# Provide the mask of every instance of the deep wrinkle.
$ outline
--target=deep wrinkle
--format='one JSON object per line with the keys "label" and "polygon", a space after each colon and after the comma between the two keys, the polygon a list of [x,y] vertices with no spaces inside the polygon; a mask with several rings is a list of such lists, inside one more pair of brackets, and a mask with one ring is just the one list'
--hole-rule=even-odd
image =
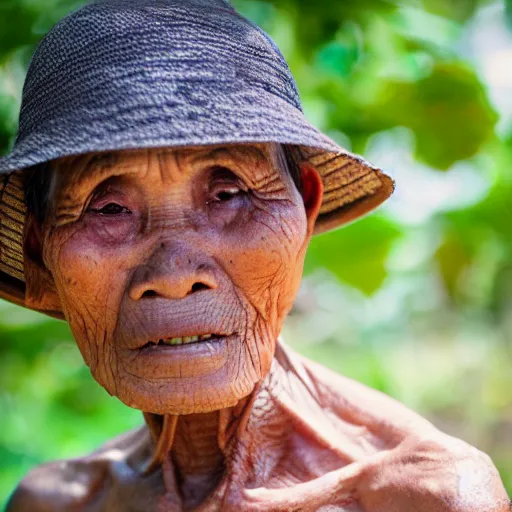
{"label": "deep wrinkle", "polygon": [[[74,265],[84,265],[84,275],[109,265],[122,265],[121,275],[126,276],[126,287],[156,287],[156,297],[141,306],[140,310],[134,306],[137,301],[127,299],[130,293],[118,286],[117,302],[113,298],[116,285],[112,283],[108,300],[112,300],[111,310],[129,308],[131,313],[118,313],[125,322],[106,328],[105,340],[113,340],[117,329],[133,331],[131,319],[136,323],[166,324],[160,317],[186,318],[199,308],[207,307],[222,325],[231,322],[230,332],[240,333],[239,338],[232,336],[225,340],[225,349],[250,362],[250,376],[237,382],[241,399],[269,368],[275,341],[292,300],[283,306],[277,293],[275,302],[267,290],[278,290],[273,279],[285,285],[290,279],[298,285],[293,266],[283,265],[281,259],[305,250],[305,218],[300,196],[294,187],[291,178],[276,168],[270,147],[266,147],[267,159],[262,163],[262,149],[249,147],[248,152],[243,148],[225,147],[191,153],[149,151],[152,157],[164,154],[166,158],[151,159],[146,151],[126,153],[132,163],[121,160],[105,169],[93,166],[92,173],[98,169],[99,178],[82,182],[68,173],[61,172],[57,182],[64,196],[68,187],[82,189],[82,201],[91,194],[91,183],[110,181],[114,200],[120,201],[119,191],[127,198],[122,205],[131,212],[103,218],[101,213],[86,211],[73,227],[73,243],[69,243],[69,233],[55,235],[66,237],[65,248],[72,248]],[[219,368],[199,356],[200,349],[190,346],[179,348],[185,353],[198,355],[193,372],[186,356],[176,356],[174,362],[162,366],[161,362],[170,356],[164,353],[149,374],[142,376],[152,356],[141,367],[142,355],[126,354],[123,343],[106,341],[104,357],[94,357],[94,361],[113,360],[121,379],[130,381],[131,376],[138,375],[136,389],[141,379],[149,383],[177,375],[196,375],[201,360],[206,373],[213,371],[211,382],[217,383]],[[253,183],[248,183],[227,202],[204,198],[200,208],[194,208],[190,192],[199,179],[209,179],[208,168],[226,166],[242,181],[247,173],[266,176],[273,172],[281,180],[289,195],[286,201],[277,201],[273,193],[257,190],[258,196],[251,194]],[[294,249],[281,242],[278,218],[291,216],[291,211],[302,236],[293,241]],[[219,280],[219,298],[203,290],[197,296],[183,289],[193,285],[182,282],[190,264],[195,267],[194,278],[213,293],[217,285],[211,285],[211,279]],[[171,289],[159,276],[169,262],[181,268],[182,274],[176,273]],[[226,386],[241,373],[232,361],[222,369],[230,375]],[[176,319],[159,328],[163,335],[167,329],[184,329]],[[149,395],[157,411],[164,412],[154,390]],[[128,405],[137,405],[137,392],[123,396]],[[178,311],[161,310],[162,299],[178,307]],[[240,236],[251,224],[255,232],[242,243]],[[78,337],[84,322],[74,322],[72,313],[70,325],[76,327]],[[90,368],[104,375],[110,374],[110,368]],[[222,343],[204,345],[216,353]],[[109,202],[108,190],[101,197],[101,206]],[[222,183],[230,192],[239,182]],[[190,230],[190,218],[200,219]],[[83,301],[83,296],[68,303],[75,305]],[[112,259],[110,264],[98,263],[105,257]],[[213,217],[200,215],[207,208]],[[168,336],[179,337],[181,332],[169,332]],[[262,243],[261,228],[268,232]],[[181,298],[179,305],[167,300]],[[216,332],[215,326],[208,326],[208,332]],[[182,332],[189,337],[199,332]],[[179,236],[187,230],[185,242]],[[242,154],[246,155],[243,165],[240,159]],[[148,340],[155,336],[143,334]],[[246,256],[258,253],[258,258]],[[282,277],[269,278],[275,273]],[[139,224],[146,226],[142,233]],[[164,165],[168,172],[161,172]],[[59,268],[71,266],[59,264]],[[122,332],[119,339],[126,337]]]}

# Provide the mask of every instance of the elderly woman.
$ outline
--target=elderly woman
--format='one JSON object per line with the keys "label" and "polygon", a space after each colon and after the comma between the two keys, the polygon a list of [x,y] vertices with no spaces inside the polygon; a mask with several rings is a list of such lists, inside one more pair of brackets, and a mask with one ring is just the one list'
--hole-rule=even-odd
{"label": "elderly woman", "polygon": [[284,60],[270,39],[222,0],[165,0],[125,2],[107,1],[91,4],[62,20],[41,42],[32,60],[25,84],[18,137],[12,153],[0,161],[4,179],[0,191],[0,290],[4,299],[67,320],[91,374],[109,393],[144,413],[145,426],[114,440],[87,457],[46,464],[30,472],[13,494],[7,511],[76,511],[135,512],[197,510],[218,511],[506,512],[509,502],[498,474],[488,457],[461,441],[440,433],[434,426],[392,399],[303,359],[278,342],[282,324],[293,303],[300,281],[305,254],[312,235],[355,219],[383,202],[392,193],[392,180],[317,131],[304,119],[294,81]]}

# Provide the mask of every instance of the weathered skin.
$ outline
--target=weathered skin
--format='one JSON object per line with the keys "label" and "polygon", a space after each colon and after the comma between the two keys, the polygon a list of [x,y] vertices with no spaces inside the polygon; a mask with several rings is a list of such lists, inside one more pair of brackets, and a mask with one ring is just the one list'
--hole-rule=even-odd
{"label": "weathered skin", "polygon": [[[7,511],[77,511],[134,512],[195,510],[218,511],[473,512],[508,512],[510,502],[490,458],[461,441],[442,434],[428,422],[393,400],[300,357],[276,341],[299,285],[305,253],[321,203],[322,183],[315,169],[302,163],[302,196],[277,162],[278,152],[273,144],[132,151],[62,160],[56,170],[52,209],[42,227],[32,218],[27,221],[25,254],[27,293],[34,307],[61,307],[84,358],[97,381],[126,404],[145,412],[146,426],[117,439],[89,457],[44,465],[29,474],[14,493]],[[148,345],[154,339],[212,334],[219,338],[181,346]]]}

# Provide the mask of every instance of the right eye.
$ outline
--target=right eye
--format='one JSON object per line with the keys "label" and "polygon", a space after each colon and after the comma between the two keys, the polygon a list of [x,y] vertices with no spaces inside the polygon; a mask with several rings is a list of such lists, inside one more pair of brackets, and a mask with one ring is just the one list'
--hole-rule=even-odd
{"label": "right eye", "polygon": [[91,211],[107,216],[113,216],[121,214],[126,213],[130,214],[131,212],[129,209],[114,202],[110,202],[100,208],[91,208]]}

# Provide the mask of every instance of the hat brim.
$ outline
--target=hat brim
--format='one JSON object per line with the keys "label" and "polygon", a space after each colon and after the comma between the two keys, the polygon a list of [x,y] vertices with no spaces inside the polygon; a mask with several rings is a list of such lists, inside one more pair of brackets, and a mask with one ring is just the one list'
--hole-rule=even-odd
{"label": "hat brim", "polygon": [[[26,211],[21,174],[28,167],[61,157],[95,152],[138,148],[195,146],[199,145],[270,142],[293,145],[299,148],[303,159],[311,163],[321,175],[324,186],[323,202],[315,228],[315,235],[347,224],[370,212],[386,200],[394,191],[394,183],[392,179],[362,158],[347,151],[309,123],[301,111],[292,107],[285,101],[269,93],[260,93],[251,98],[232,98],[238,105],[237,110],[229,106],[231,102],[224,101],[215,112],[193,108],[184,104],[172,107],[166,104],[162,97],[156,105],[155,97],[137,98],[137,105],[116,105],[109,111],[83,113],[84,121],[78,124],[61,119],[59,123],[53,123],[17,142],[12,152],[0,160],[0,297],[26,307],[24,296],[25,285],[23,255],[23,234]],[[60,311],[42,311],[52,317],[63,318]],[[187,120],[180,125],[177,119]],[[250,105],[250,110],[239,106]],[[267,120],[262,127],[262,119]]]}

